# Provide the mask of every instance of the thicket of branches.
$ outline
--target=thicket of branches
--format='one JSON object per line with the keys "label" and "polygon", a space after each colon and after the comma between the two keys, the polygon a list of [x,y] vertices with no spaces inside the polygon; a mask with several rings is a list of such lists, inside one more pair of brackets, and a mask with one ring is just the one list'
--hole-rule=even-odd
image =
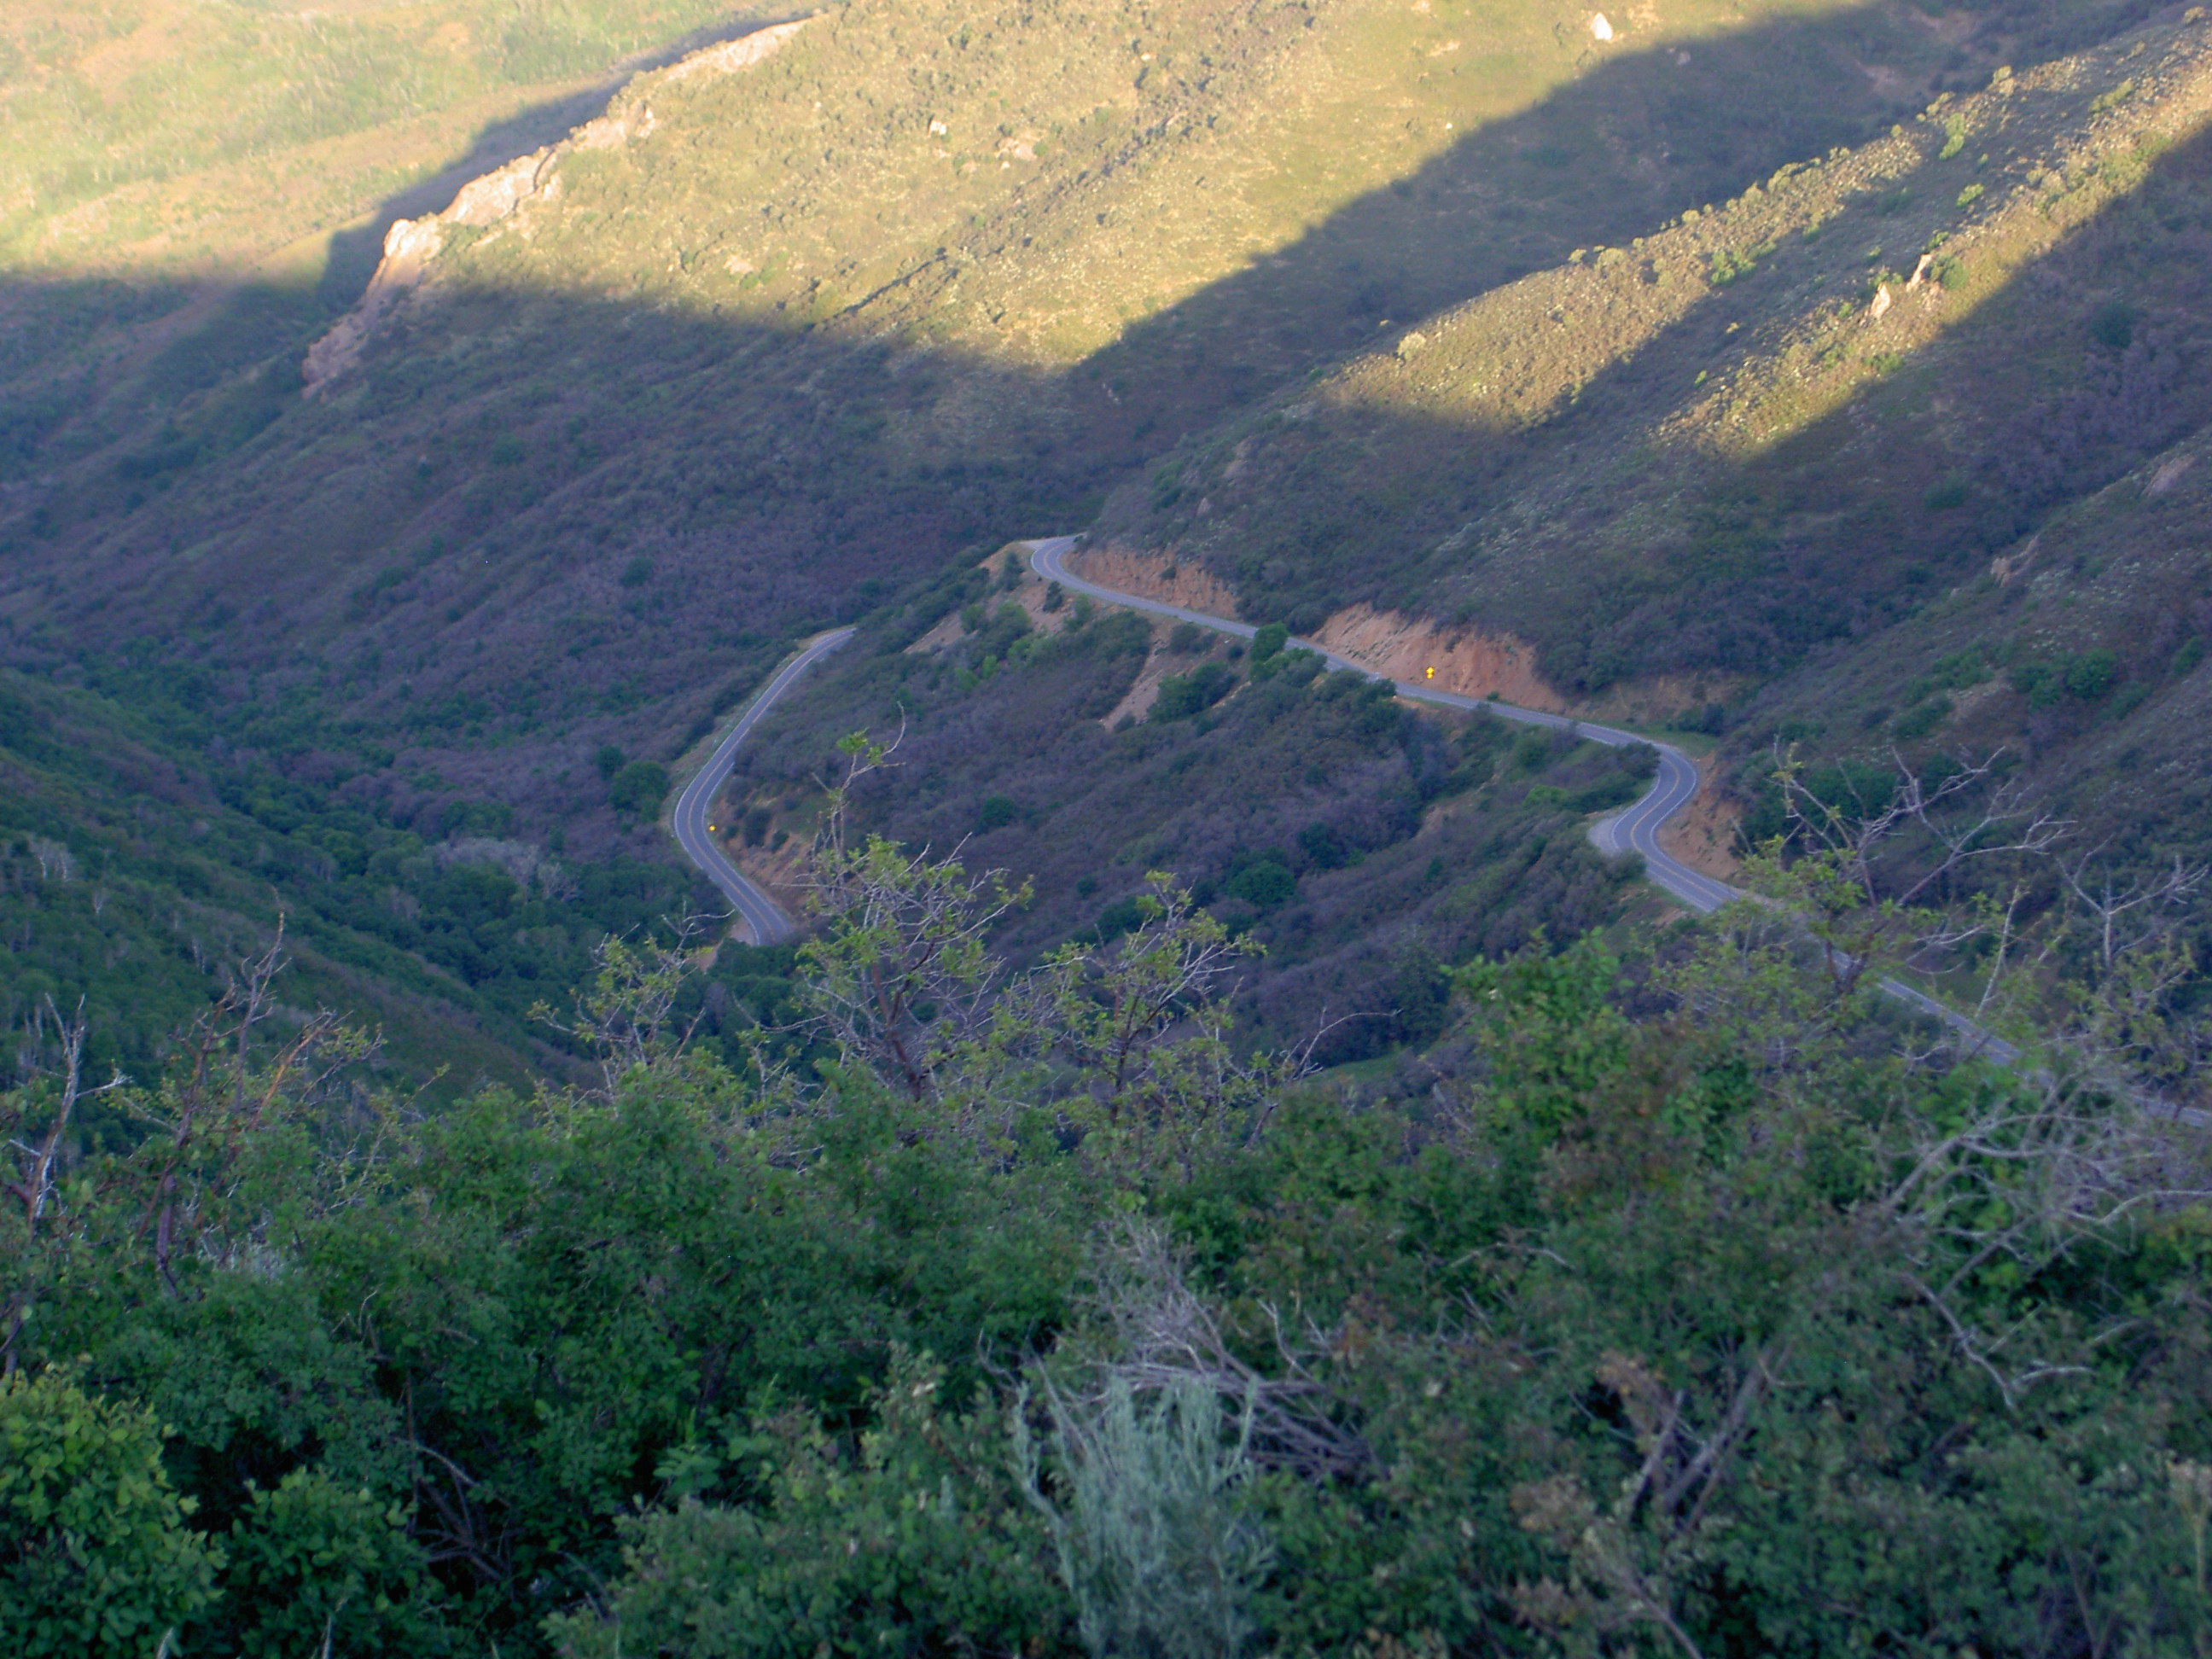
{"label": "thicket of branches", "polygon": [[[1380,1084],[1317,1087],[1297,1054],[1243,1054],[1219,995],[1246,945],[1161,877],[1133,932],[1010,969],[992,945],[1018,883],[827,823],[794,1032],[762,1031],[741,1073],[687,1038],[702,942],[612,941],[565,1026],[605,1057],[595,1087],[481,1091],[435,1115],[360,1086],[367,1037],[282,1000],[281,947],[254,957],[157,1082],[84,1075],[82,1018],[46,1010],[39,1078],[0,1100],[7,1140],[3,1435],[33,1454],[1,1483],[0,1605],[26,1653],[1139,1654],[1830,1651],[1863,1641],[1989,1655],[2202,1651],[2212,1638],[2212,1313],[2204,1133],[2189,1108],[2191,1035],[2166,1006],[2187,964],[2171,921],[2196,878],[2108,891],[2088,860],[2061,860],[2072,909],[2031,924],[1941,873],[1964,860],[2042,860],[2063,845],[1971,780],[1851,810],[1786,778],[1796,834],[1759,867],[1765,897],[1627,949],[1589,938],[1458,969],[1453,1040]],[[1953,989],[1990,988],[1971,1028],[1919,1019],[1877,988],[1910,972]],[[2062,999],[2019,963],[2081,951],[2098,968]],[[88,1099],[131,1131],[102,1152],[76,1133]],[[2026,1017],[2058,1008],[2064,1040],[2025,1045]]]}

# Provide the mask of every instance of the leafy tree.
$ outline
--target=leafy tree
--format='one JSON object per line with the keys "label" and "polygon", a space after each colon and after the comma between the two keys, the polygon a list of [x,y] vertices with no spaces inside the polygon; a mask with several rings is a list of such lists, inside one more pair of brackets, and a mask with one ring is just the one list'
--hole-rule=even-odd
{"label": "leafy tree", "polygon": [[185,1525],[191,1504],[173,1491],[161,1465],[160,1426],[144,1408],[88,1395],[60,1370],[0,1376],[0,1628],[9,1632],[10,1650],[29,1659],[141,1656],[173,1643],[179,1626],[212,1600],[214,1574],[223,1556]]}
{"label": "leafy tree", "polygon": [[1297,878],[1277,855],[1267,855],[1251,860],[1229,877],[1222,890],[1228,895],[1263,911],[1273,909],[1285,903],[1296,894]]}
{"label": "leafy tree", "polygon": [[[626,1571],[598,1611],[556,1616],[547,1627],[558,1650],[571,1659],[676,1650],[717,1658],[811,1659],[817,1654],[957,1652],[981,1639],[1000,1651],[1063,1652],[1070,1646],[1066,1605],[1050,1580],[1042,1523],[1017,1497],[997,1412],[958,1413],[945,1407],[943,1368],[902,1352],[872,1400],[871,1426],[856,1437],[835,1434],[793,1411],[733,1431],[723,1446],[690,1455],[744,1467],[760,1495],[751,1506],[715,1504],[682,1496],[672,1508],[622,1521]],[[698,1466],[668,1465],[678,1491]]]}
{"label": "leafy tree", "polygon": [[347,1490],[318,1469],[302,1468],[288,1473],[272,1491],[249,1486],[248,1509],[231,1528],[223,1572],[222,1648],[258,1659],[325,1650],[351,1655],[428,1656],[445,1651],[447,1634],[428,1598],[423,1577],[424,1551],[408,1535],[404,1505],[380,1501],[366,1490]]}
{"label": "leafy tree", "polygon": [[609,799],[618,810],[647,817],[657,812],[671,785],[667,769],[658,763],[635,760],[622,767],[608,781]]}
{"label": "leafy tree", "polygon": [[[1792,836],[1759,866],[1771,899],[1651,938],[1582,939],[1456,969],[1464,1006],[1440,1042],[1348,1088],[1304,1083],[1300,1055],[1248,1053],[1228,1009],[1253,948],[1156,873],[1123,933],[1008,963],[998,952],[1009,884],[878,839],[848,842],[838,791],[817,862],[819,933],[800,951],[738,964],[798,973],[818,1048],[783,1049],[757,1032],[735,1072],[693,1038],[703,976],[685,944],[609,943],[568,1031],[603,1062],[592,1088],[477,1089],[446,1111],[381,1100],[336,1022],[278,1014],[274,957],[252,963],[155,1085],[10,1091],[9,1240],[12,1379],[0,1389],[0,1431],[61,1452],[0,1463],[12,1594],[131,1624],[111,1650],[147,1652],[168,1628],[222,1651],[791,1652],[1311,1651],[1844,1651],[1868,1628],[1945,1652],[2197,1651],[2212,1635],[2212,1316],[2200,1289],[2212,1250],[2202,1152],[2115,1080],[2192,1087],[2187,1039],[2166,1011],[2195,969],[2179,929],[2193,872],[2128,887],[2081,860],[2058,872],[2073,912],[2053,945],[2094,966],[2046,1060],[2004,1068],[1898,1024],[1868,986],[1948,935],[2019,928],[1923,873],[2028,854],[2033,829],[1933,775],[1817,800],[1802,774],[1776,786]],[[74,1353],[113,1404],[40,1364]],[[72,1626],[40,1651],[105,1650]],[[129,1128],[104,1145],[79,1133],[96,1113]],[[856,739],[854,776],[887,758]]]}
{"label": "leafy tree", "polygon": [[1214,705],[1235,688],[1237,682],[1235,672],[1224,664],[1207,660],[1183,674],[1166,676],[1161,682],[1148,718],[1158,722],[1191,717]]}

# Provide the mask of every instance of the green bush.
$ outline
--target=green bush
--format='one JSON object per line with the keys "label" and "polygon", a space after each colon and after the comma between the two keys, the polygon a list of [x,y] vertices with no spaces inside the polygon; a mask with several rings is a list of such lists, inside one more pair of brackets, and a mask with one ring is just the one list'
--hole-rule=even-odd
{"label": "green bush", "polygon": [[1626,772],[1616,772],[1571,793],[1567,802],[1578,813],[1586,814],[1602,811],[1629,804],[1643,793],[1643,781]]}
{"label": "green bush", "polygon": [[1761,260],[1772,252],[1776,245],[1770,240],[1741,251],[1723,247],[1714,251],[1710,258],[1709,278],[1713,287],[1724,287],[1754,273]]}
{"label": "green bush", "polygon": [[1968,485],[1964,477],[1954,475],[1932,486],[1923,495],[1923,507],[1931,512],[1950,511],[1964,505],[1968,498]]}
{"label": "green bush", "polygon": [[2117,678],[2118,659],[2113,651],[2101,648],[2044,661],[2031,661],[2015,665],[2008,678],[2013,689],[2027,696],[2032,708],[2048,708],[2066,699],[2086,702],[2100,699],[2111,690]]}
{"label": "green bush", "polygon": [[1326,667],[1325,659],[1318,653],[1301,647],[1285,647],[1283,642],[1288,639],[1288,629],[1281,624],[1272,624],[1256,635],[1252,645],[1250,674],[1256,681],[1282,677],[1293,684],[1304,684]]}
{"label": "green bush", "polygon": [[173,1631],[211,1601],[213,1576],[222,1555],[184,1524],[189,1505],[173,1491],[161,1460],[161,1431],[149,1411],[87,1395],[60,1373],[50,1370],[33,1376],[19,1372],[0,1379],[0,1624],[11,1659],[144,1659]]}
{"label": "green bush", "polygon": [[2115,353],[2124,352],[2132,343],[2138,318],[2136,308],[2124,301],[2113,300],[2100,307],[2092,318],[2089,330],[2092,338],[2106,349]]}
{"label": "green bush", "polygon": [[546,1628],[564,1659],[619,1659],[620,1655],[684,1654],[726,1659],[814,1659],[822,1655],[907,1656],[1064,1652],[1071,1647],[1067,1603],[1046,1567],[1045,1527],[1015,1488],[1001,1414],[991,1410],[964,1417],[939,1407],[942,1368],[902,1353],[867,1401],[873,1425],[856,1443],[792,1416],[761,1421],[716,1447],[686,1447],[662,1462],[681,1489],[684,1470],[737,1456],[754,1470],[762,1501],[744,1509],[688,1501],[621,1522],[626,1571],[591,1609],[556,1616]]}
{"label": "green bush", "polygon": [[1278,908],[1295,896],[1297,880],[1279,854],[1268,853],[1239,863],[1223,884],[1224,893],[1263,912]]}
{"label": "green bush", "polygon": [[1185,674],[1168,676],[1163,679],[1148,717],[1156,722],[1189,717],[1203,711],[1224,697],[1237,685],[1237,675],[1226,665],[1212,661],[1201,663]]}
{"label": "green bush", "polygon": [[1950,717],[1954,706],[1949,697],[1939,696],[1921,703],[1898,718],[1893,728],[1894,733],[1900,739],[1913,740],[1926,736]]}
{"label": "green bush", "polygon": [[987,832],[1005,827],[1017,821],[1019,816],[1019,810],[1016,802],[1009,797],[1000,794],[985,796],[978,806],[978,823],[980,829]]}
{"label": "green bush", "polygon": [[1929,678],[1936,685],[1952,690],[1964,690],[1987,681],[1995,672],[1982,647],[1978,644],[1939,657],[1932,665]]}
{"label": "green bush", "polygon": [[671,785],[667,769],[658,763],[638,761],[628,763],[612,776],[608,784],[609,800],[617,810],[648,816],[656,813]]}
{"label": "green bush", "polygon": [[2069,696],[2081,702],[2095,701],[2112,690],[2117,676],[2118,660],[2113,651],[2100,648],[2081,653],[2066,660],[2062,669],[2065,690]]}
{"label": "green bush", "polygon": [[1297,838],[1300,849],[1310,864],[1320,869],[1334,869],[1355,862],[1358,856],[1358,852],[1346,844],[1336,830],[1324,823],[1316,822],[1309,824],[1299,832]]}
{"label": "green bush", "polygon": [[409,1659],[445,1650],[444,1632],[423,1589],[424,1552],[407,1536],[405,1510],[362,1491],[348,1490],[317,1470],[300,1469],[287,1474],[274,1491],[250,1487],[248,1510],[230,1529],[228,1567],[223,1571],[225,1649],[250,1659],[289,1659],[317,1652]]}

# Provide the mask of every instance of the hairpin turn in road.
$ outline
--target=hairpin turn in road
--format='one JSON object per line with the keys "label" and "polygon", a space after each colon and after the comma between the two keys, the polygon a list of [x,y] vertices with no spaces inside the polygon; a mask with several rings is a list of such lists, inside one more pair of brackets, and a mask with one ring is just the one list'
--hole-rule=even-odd
{"label": "hairpin turn in road", "polygon": [[[1695,764],[1680,749],[1617,729],[1498,702],[1442,691],[1421,683],[1390,681],[1398,694],[1408,699],[1455,709],[1487,712],[1504,720],[1553,728],[1571,728],[1579,736],[1608,746],[1648,744],[1658,755],[1658,771],[1650,790],[1632,805],[1594,823],[1589,835],[1599,850],[1611,856],[1631,850],[1642,855],[1651,880],[1689,908],[1705,915],[1741,896],[1736,890],[1688,867],[1666,852],[1658,841],[1659,828],[1687,805],[1696,793],[1698,779]],[[1064,562],[1078,538],[1060,537],[1030,542],[1032,564],[1038,574],[1068,589],[1120,605],[1176,618],[1248,640],[1256,633],[1255,627],[1152,599],[1111,590],[1073,574]],[[1330,669],[1354,671],[1376,681],[1386,678],[1310,641],[1292,639],[1290,645],[1321,654]]]}
{"label": "hairpin turn in road", "polygon": [[[1686,754],[1674,746],[1621,730],[1506,703],[1442,691],[1422,683],[1390,680],[1312,641],[1293,638],[1289,645],[1316,652],[1331,670],[1347,670],[1389,684],[1404,698],[1454,709],[1484,712],[1510,721],[1574,731],[1578,736],[1607,746],[1649,745],[1659,759],[1650,789],[1631,805],[1594,822],[1589,836],[1600,852],[1610,857],[1632,851],[1641,856],[1650,879],[1690,909],[1704,915],[1746,894],[1692,869],[1668,854],[1658,841],[1660,829],[1692,800],[1698,785],[1698,769]],[[1031,565],[1038,574],[1069,591],[1246,639],[1258,631],[1251,625],[1100,586],[1072,574],[1064,562],[1079,538],[1065,536],[1030,541]],[[1893,978],[1879,981],[1882,991],[1952,1029],[1984,1055],[2008,1065],[2019,1050],[1919,990]]]}
{"label": "hairpin turn in road", "polygon": [[[1657,839],[1661,828],[1689,804],[1698,789],[1698,771],[1687,755],[1674,746],[1619,729],[1497,701],[1468,697],[1413,682],[1393,681],[1310,641],[1292,639],[1290,645],[1316,653],[1331,670],[1352,672],[1388,684],[1409,700],[1553,729],[1571,729],[1580,737],[1608,746],[1649,745],[1658,757],[1657,770],[1650,790],[1628,807],[1595,821],[1589,833],[1598,850],[1610,857],[1632,851],[1641,856],[1650,880],[1701,915],[1746,895],[1691,868],[1668,853]],[[778,669],[684,787],[672,813],[672,828],[684,851],[728,899],[757,944],[775,943],[795,931],[793,921],[726,857],[706,818],[707,809],[731,769],[735,753],[757,724],[815,663],[848,641],[856,630],[848,626],[817,635]],[[1073,574],[1064,562],[1079,538],[1065,536],[1029,541],[1031,566],[1041,578],[1109,604],[1182,621],[1245,640],[1258,632],[1253,625],[1103,586]],[[2019,1051],[1926,994],[1896,980],[1883,980],[1881,989],[1957,1031],[1990,1057],[2008,1064]]]}

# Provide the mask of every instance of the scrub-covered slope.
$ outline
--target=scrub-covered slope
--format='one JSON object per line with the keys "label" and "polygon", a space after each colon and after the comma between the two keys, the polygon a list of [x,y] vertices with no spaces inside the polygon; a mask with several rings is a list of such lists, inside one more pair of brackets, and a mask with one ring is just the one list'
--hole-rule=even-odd
{"label": "scrub-covered slope", "polygon": [[[2101,753],[2131,754],[2161,781],[2087,799],[2154,824],[2185,818],[2201,763],[2190,748],[2184,691],[2165,692],[2201,629],[2205,543],[2179,487],[2212,406],[2203,362],[2212,192],[2203,125],[2212,112],[2212,32],[2197,16],[2155,24],[2042,68],[2007,70],[1974,95],[1943,95],[1887,138],[1778,173],[1735,198],[1403,329],[1382,349],[1187,447],[1116,499],[1100,536],[1139,566],[1200,565],[1234,584],[1249,613],[1345,628],[1370,608],[1425,620],[1438,647],[1474,635],[1498,648],[1465,660],[1508,663],[1517,644],[1553,696],[1737,727],[1737,750],[1762,749],[1778,728],[1832,748],[2002,740],[2046,762],[2037,787],[2062,794],[2079,781],[2067,747],[2093,725]],[[2036,665],[2103,649],[2112,661],[2054,692]],[[1978,668],[1935,669],[1935,659],[1973,647]],[[1959,693],[1978,685],[1975,719],[1952,720]],[[1755,690],[1787,678],[1752,714]]]}
{"label": "scrub-covered slope", "polygon": [[[466,192],[442,218],[400,231],[364,310],[316,357],[317,397],[267,404],[300,356],[173,396],[164,427],[137,448],[40,448],[5,526],[9,579],[0,608],[20,661],[137,642],[258,674],[258,693],[366,726],[403,757],[544,821],[605,809],[583,758],[610,738],[632,752],[676,746],[793,631],[866,608],[974,542],[1084,521],[1102,491],[1185,430],[1330,361],[1391,319],[1448,305],[1885,124],[2001,45],[1875,9],[1692,5],[1615,19],[1600,40],[1589,13],[1509,4],[1223,5],[1037,9],[1016,15],[859,3],[806,21],[769,52],[722,50],[641,77],[569,143]],[[396,801],[419,793],[404,763],[380,786]]]}
{"label": "scrub-covered slope", "polygon": [[441,1073],[440,1092],[562,1068],[561,1038],[528,1017],[537,1000],[565,1006],[569,989],[591,974],[592,950],[607,933],[632,933],[698,902],[690,875],[656,863],[569,861],[505,836],[506,809],[477,801],[443,819],[397,823],[347,787],[385,757],[359,751],[318,754],[302,779],[280,776],[260,750],[233,747],[210,722],[205,680],[172,675],[161,689],[113,687],[160,710],[153,720],[107,697],[0,672],[0,1027],[21,1035],[6,1063],[28,1071],[51,1057],[54,1016],[73,1018],[80,998],[92,1035],[86,1060],[96,1078],[114,1065],[143,1079],[158,1074],[181,1033],[270,945],[281,918],[289,971],[276,1021],[288,1026],[317,1006],[334,1007],[381,1036],[384,1077],[420,1083]]}

